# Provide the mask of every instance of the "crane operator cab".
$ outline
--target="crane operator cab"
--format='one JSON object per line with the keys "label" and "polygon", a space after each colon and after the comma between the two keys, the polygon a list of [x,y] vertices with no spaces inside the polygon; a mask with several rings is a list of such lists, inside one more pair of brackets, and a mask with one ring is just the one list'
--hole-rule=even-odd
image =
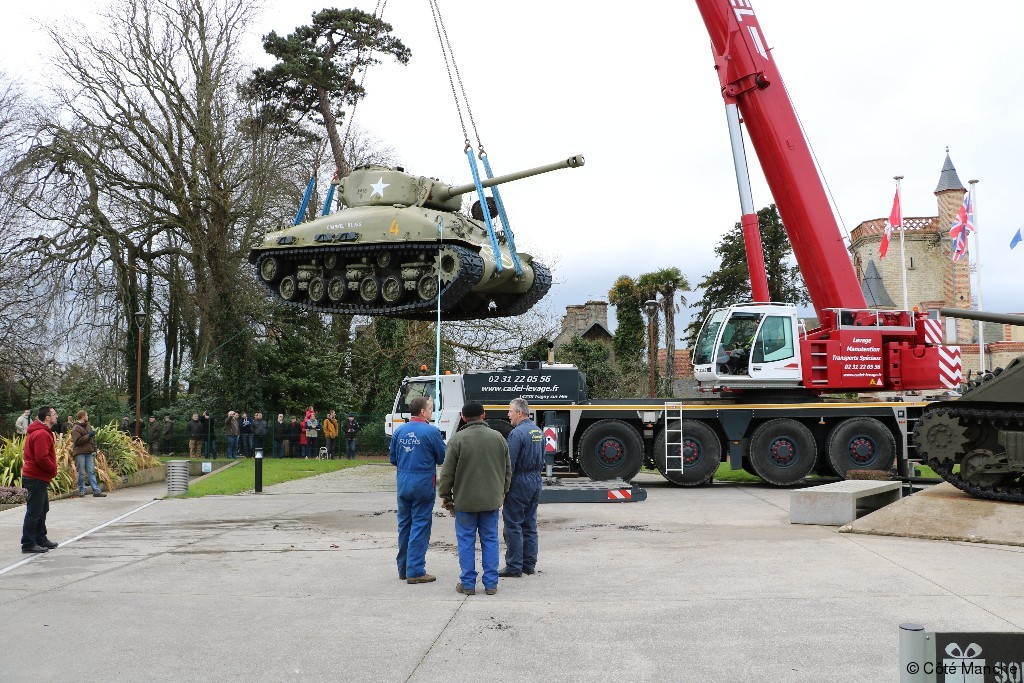
{"label": "crane operator cab", "polygon": [[799,322],[795,306],[788,304],[742,304],[714,310],[702,327],[696,342],[693,359],[695,378],[703,384],[743,387],[792,387],[800,385],[802,378],[799,350],[797,345]]}

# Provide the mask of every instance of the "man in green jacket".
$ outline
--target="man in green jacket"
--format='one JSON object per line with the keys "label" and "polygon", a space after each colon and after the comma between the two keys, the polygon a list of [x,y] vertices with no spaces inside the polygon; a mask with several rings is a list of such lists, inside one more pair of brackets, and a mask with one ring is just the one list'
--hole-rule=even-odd
{"label": "man in green jacket", "polygon": [[483,405],[477,402],[469,402],[462,407],[461,416],[466,425],[449,440],[438,486],[438,495],[445,500],[445,507],[454,504],[461,576],[455,591],[465,595],[474,595],[478,575],[475,566],[475,547],[477,535],[480,539],[484,589],[487,595],[495,595],[499,579],[498,512],[511,483],[511,465],[507,442],[501,434],[486,425]]}

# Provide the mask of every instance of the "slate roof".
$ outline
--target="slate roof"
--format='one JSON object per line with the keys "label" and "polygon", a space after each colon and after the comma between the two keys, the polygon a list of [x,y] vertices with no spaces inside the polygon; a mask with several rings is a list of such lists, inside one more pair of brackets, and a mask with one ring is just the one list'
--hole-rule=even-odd
{"label": "slate roof", "polygon": [[869,260],[865,271],[864,278],[861,284],[862,289],[867,305],[874,308],[895,307],[895,304],[891,298],[883,282],[879,272],[873,260]]}
{"label": "slate roof", "polygon": [[935,193],[952,190],[967,191],[963,185],[957,174],[950,157],[947,148],[947,152]]}

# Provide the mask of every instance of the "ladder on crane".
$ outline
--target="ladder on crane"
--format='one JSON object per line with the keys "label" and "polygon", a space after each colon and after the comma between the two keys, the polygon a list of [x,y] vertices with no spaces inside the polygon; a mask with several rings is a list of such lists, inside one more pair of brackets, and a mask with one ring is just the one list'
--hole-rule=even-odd
{"label": "ladder on crane", "polygon": [[665,402],[664,407],[664,453],[665,473],[683,473],[685,466],[685,460],[684,449],[685,437],[683,433],[683,402]]}

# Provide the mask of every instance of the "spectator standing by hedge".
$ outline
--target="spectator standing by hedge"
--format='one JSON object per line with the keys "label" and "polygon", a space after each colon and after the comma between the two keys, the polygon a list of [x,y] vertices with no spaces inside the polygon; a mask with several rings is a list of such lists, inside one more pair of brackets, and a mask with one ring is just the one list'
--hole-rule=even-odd
{"label": "spectator standing by hedge", "polygon": [[169,414],[164,419],[161,431],[161,451],[166,455],[170,455],[173,451],[172,440],[174,424],[173,419]]}
{"label": "spectator standing by hedge", "polygon": [[225,422],[225,432],[227,443],[227,457],[230,459],[238,459],[240,427],[238,413],[232,410],[228,412]]}
{"label": "spectator standing by hedge", "polygon": [[273,457],[278,458],[287,455],[287,423],[285,423],[283,414],[278,414],[277,418],[272,427],[273,431],[274,446]]}
{"label": "spectator standing by hedge", "polygon": [[315,458],[319,424],[317,420],[315,411],[310,407],[306,411],[306,416],[301,425],[300,444],[302,447],[303,457],[307,458],[312,454]]}
{"label": "spectator standing by hedge", "polygon": [[21,416],[16,420],[15,427],[15,432],[16,436],[24,436],[27,434],[27,430],[31,420],[30,417],[30,410],[25,410]]}
{"label": "spectator standing by hedge", "polygon": [[198,413],[193,413],[191,418],[186,425],[186,429],[189,442],[189,458],[201,458],[203,451],[203,441],[206,434],[206,425],[200,419]]}
{"label": "spectator standing by hedge", "polygon": [[354,413],[349,413],[343,426],[343,430],[345,435],[346,447],[346,459],[355,459],[356,455],[356,439],[361,427],[355,418]]}
{"label": "spectator standing by hedge", "polygon": [[290,453],[291,457],[299,457],[299,448],[302,436],[302,429],[301,424],[297,421],[297,417],[292,416],[291,421],[288,427],[287,435],[287,442],[286,457]]}
{"label": "spectator standing by hedge", "polygon": [[29,425],[23,452],[22,485],[28,492],[21,544],[23,553],[43,553],[58,546],[47,539],[46,518],[49,507],[47,490],[50,482],[57,473],[57,465],[53,429],[57,424],[59,418],[55,409],[46,405],[37,413],[37,420]]}
{"label": "spectator standing by hedge", "polygon": [[158,455],[161,430],[160,424],[156,420],[154,416],[149,416],[148,433],[148,444],[150,452],[154,456]]}
{"label": "spectator standing by hedge", "polygon": [[267,433],[267,423],[263,416],[262,412],[255,413],[252,423],[253,448],[263,450],[267,449],[265,441]]}
{"label": "spectator standing by hedge", "polygon": [[77,414],[77,420],[74,424],[71,431],[72,453],[75,459],[75,464],[77,472],[78,497],[85,497],[85,483],[87,478],[94,497],[105,497],[97,481],[95,470],[95,431],[89,423],[87,411],[81,409]]}
{"label": "spectator standing by hedge", "polygon": [[240,429],[240,444],[241,452],[244,457],[252,457],[252,451],[253,441],[252,420],[244,410],[241,414],[239,423]]}
{"label": "spectator standing by hedge", "polygon": [[336,418],[336,411],[332,409],[329,412],[323,423],[323,430],[328,458],[333,458],[338,436],[338,422]]}

